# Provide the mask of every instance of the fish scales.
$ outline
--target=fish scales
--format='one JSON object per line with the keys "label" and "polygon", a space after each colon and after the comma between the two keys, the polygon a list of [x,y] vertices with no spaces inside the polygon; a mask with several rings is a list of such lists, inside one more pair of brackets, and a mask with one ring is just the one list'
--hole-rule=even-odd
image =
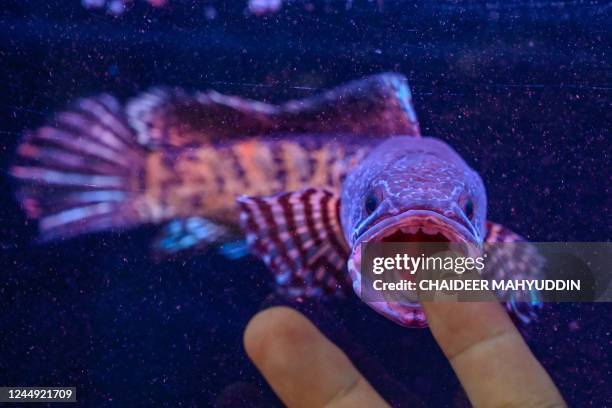
{"label": "fish scales", "polygon": [[180,217],[200,216],[231,223],[237,223],[236,197],[240,195],[271,195],[286,191],[298,190],[308,187],[326,187],[338,191],[342,179],[371,148],[371,140],[329,139],[324,135],[303,135],[298,137],[255,140],[251,139],[239,139],[234,142],[152,152],[148,157],[144,169],[146,184],[143,189],[148,201],[154,207],[148,212],[156,215],[152,222],[159,222],[169,218]]}

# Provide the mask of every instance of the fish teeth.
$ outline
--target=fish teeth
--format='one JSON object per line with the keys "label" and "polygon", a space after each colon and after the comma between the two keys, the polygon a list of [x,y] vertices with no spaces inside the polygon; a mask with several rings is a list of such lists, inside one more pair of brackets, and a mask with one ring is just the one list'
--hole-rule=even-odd
{"label": "fish teeth", "polygon": [[402,232],[408,234],[414,234],[418,233],[419,229],[419,227],[417,226],[405,226],[401,227],[401,229]]}
{"label": "fish teeth", "polygon": [[438,233],[439,232],[436,228],[428,227],[424,227],[426,226],[422,227],[422,231],[426,234],[430,235],[434,235]]}
{"label": "fish teeth", "polygon": [[452,241],[454,237],[448,232],[444,230],[442,230],[441,233],[450,241]]}

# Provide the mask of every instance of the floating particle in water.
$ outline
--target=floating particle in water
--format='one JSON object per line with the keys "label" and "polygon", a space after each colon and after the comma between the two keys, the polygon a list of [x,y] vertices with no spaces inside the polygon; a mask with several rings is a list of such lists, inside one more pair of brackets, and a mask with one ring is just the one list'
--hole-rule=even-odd
{"label": "floating particle in water", "polygon": [[[107,13],[116,16],[122,15],[132,4],[135,0],[82,0],[81,2],[84,7],[88,9],[106,9]],[[151,6],[157,8],[163,7],[167,4],[168,0],[145,0]]]}
{"label": "floating particle in water", "polygon": [[[315,2],[307,0],[248,0],[248,6],[246,12],[254,15],[261,16],[275,13],[279,11],[283,5],[288,6],[293,6],[302,7],[305,11],[312,12],[318,7],[327,12],[334,12],[343,7],[346,11],[352,10],[354,4],[353,0],[339,1],[334,2],[330,1],[320,2]],[[383,11],[384,0],[368,0],[368,2],[376,5],[379,11]]]}
{"label": "floating particle in water", "polygon": [[110,14],[115,15],[121,15],[126,9],[126,3],[122,0],[113,0],[109,2],[107,6],[107,10]]}
{"label": "floating particle in water", "polygon": [[282,0],[248,0],[248,8],[249,12],[255,15],[262,15],[275,13],[279,11],[282,5]]}
{"label": "floating particle in water", "polygon": [[106,0],[82,0],[82,5],[87,8],[101,8],[105,6]]}
{"label": "floating particle in water", "polygon": [[207,20],[214,20],[217,16],[217,10],[212,6],[208,6],[204,8],[204,15]]}
{"label": "floating particle in water", "polygon": [[[348,10],[352,9],[353,4],[353,0],[347,0],[345,3],[345,9]],[[379,11],[382,10],[384,4],[384,0],[376,0],[376,3],[378,7]],[[372,2],[372,0],[369,0],[369,2]]]}

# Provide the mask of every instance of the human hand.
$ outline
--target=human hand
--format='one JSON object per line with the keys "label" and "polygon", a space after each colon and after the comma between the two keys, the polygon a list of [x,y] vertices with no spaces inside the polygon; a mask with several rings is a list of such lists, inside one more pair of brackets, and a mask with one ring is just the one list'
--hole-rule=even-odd
{"label": "human hand", "polygon": [[[473,406],[536,407],[567,406],[546,372],[533,355],[504,310],[496,303],[463,303],[425,302],[423,306],[433,335],[445,354],[462,384]],[[285,307],[273,307],[257,314],[250,322],[245,330],[244,341],[246,352],[281,400],[289,407],[384,407],[388,405],[351,363],[345,354],[325,337],[320,332],[311,322],[295,310]]]}

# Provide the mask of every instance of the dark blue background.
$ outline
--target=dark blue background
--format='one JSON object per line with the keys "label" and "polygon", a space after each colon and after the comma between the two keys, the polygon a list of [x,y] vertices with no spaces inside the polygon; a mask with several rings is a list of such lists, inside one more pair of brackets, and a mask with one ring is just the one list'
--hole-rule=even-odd
{"label": "dark blue background", "polygon": [[[259,18],[244,13],[245,3],[173,1],[164,9],[152,9],[141,1],[119,19],[82,8],[77,0],[33,1],[3,0],[0,21],[0,150],[2,167],[0,217],[0,385],[52,385],[77,386],[80,405],[265,406],[277,401],[244,355],[240,337],[249,318],[264,305],[275,303],[270,278],[264,267],[253,258],[230,262],[214,254],[197,254],[154,263],[149,252],[149,241],[156,228],[146,227],[123,234],[106,233],[43,246],[33,244],[36,227],[25,220],[12,195],[12,182],[5,174],[22,130],[36,127],[72,99],[105,90],[126,98],[153,85],[164,84],[232,93],[274,101],[307,95],[319,89],[381,71],[400,71],[409,77],[423,132],[449,141],[483,177],[488,188],[490,217],[537,241],[608,241],[610,237],[610,160],[612,19],[610,2],[573,1],[505,2],[384,2],[355,1],[348,11],[344,2],[312,2],[313,10],[296,0],[274,15]],[[353,297],[347,300],[300,305],[351,357],[388,401],[400,406],[466,406],[468,401],[428,330],[407,330],[392,324]],[[572,406],[611,405],[611,339],[612,307],[608,304],[547,305],[538,322],[524,329],[526,339]],[[205,19],[205,4],[215,7],[217,18]]]}

